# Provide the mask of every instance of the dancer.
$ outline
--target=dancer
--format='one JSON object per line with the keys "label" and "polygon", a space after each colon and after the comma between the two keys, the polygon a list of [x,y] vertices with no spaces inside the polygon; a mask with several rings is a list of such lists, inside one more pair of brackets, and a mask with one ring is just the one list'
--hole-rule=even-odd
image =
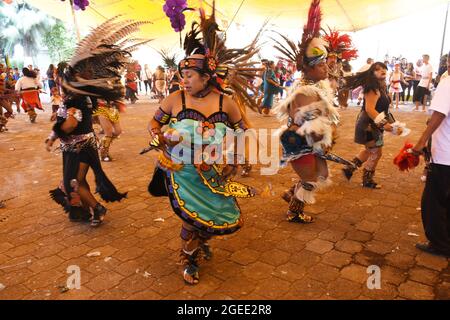
{"label": "dancer", "polygon": [[324,187],[329,183],[327,162],[319,156],[326,154],[331,148],[333,144],[335,128],[339,121],[339,116],[332,102],[334,96],[328,80],[327,51],[327,43],[319,37],[321,29],[320,25],[321,19],[320,0],[313,0],[311,4],[307,23],[304,27],[302,39],[299,47],[282,35],[289,45],[284,45],[277,40],[277,47],[287,58],[296,63],[297,70],[303,72],[303,77],[300,82],[295,84],[287,99],[275,109],[280,119],[288,119],[288,128],[281,136],[281,142],[283,149],[283,163],[290,162],[294,170],[300,177],[300,181],[283,195],[283,199],[290,203],[287,213],[288,222],[309,223],[313,222],[313,218],[304,213],[305,204],[313,204],[315,200],[314,194],[317,189]]}
{"label": "dancer", "polygon": [[136,95],[137,95],[137,84],[138,78],[134,70],[135,67],[134,64],[129,64],[125,77],[126,89],[126,99],[130,100],[130,101],[133,105],[138,99]]}
{"label": "dancer", "polygon": [[347,79],[347,88],[352,89],[362,86],[364,95],[363,105],[356,122],[355,131],[355,143],[364,145],[364,149],[352,160],[355,166],[348,166],[342,170],[346,178],[350,180],[355,170],[364,164],[364,169],[362,186],[366,188],[377,189],[382,187],[373,180],[378,162],[382,155],[383,139],[383,135],[384,131],[393,131],[391,124],[395,122],[392,115],[389,111],[391,100],[387,92],[386,83],[387,66],[384,63],[376,62],[366,71],[355,75]]}
{"label": "dancer", "polygon": [[[130,52],[145,41],[136,43],[136,40],[122,41],[132,33],[138,31],[140,26],[148,22],[135,22],[121,23],[116,17],[106,21],[95,29],[79,43],[78,47],[69,64],[63,63],[57,66],[61,83],[65,105],[59,110],[57,121],[53,128],[53,132],[46,141],[47,149],[59,137],[63,156],[63,181],[60,187],[50,191],[51,197],[68,212],[70,221],[91,221],[91,226],[96,227],[101,224],[107,211],[105,207],[96,200],[91,191],[86,179],[87,173],[90,167],[94,172],[96,184],[96,190],[104,201],[108,202],[121,200],[126,197],[126,193],[120,193],[108,178],[102,168],[97,149],[97,141],[92,124],[92,114],[97,108],[97,98],[109,101],[115,101],[123,98],[124,88],[120,81],[120,70],[129,62]],[[129,47],[124,47],[125,42]]]}
{"label": "dancer", "polygon": [[[182,241],[181,262],[183,269],[183,278],[187,284],[197,284],[199,280],[199,258],[211,259],[212,252],[207,241],[212,237],[233,233],[242,227],[242,220],[236,198],[246,198],[254,195],[252,189],[231,180],[237,169],[237,159],[242,157],[231,153],[232,162],[226,165],[221,165],[223,140],[226,130],[233,129],[240,133],[247,129],[246,121],[242,111],[242,104],[257,110],[257,106],[247,93],[247,85],[260,69],[250,67],[246,58],[251,59],[257,51],[252,45],[245,49],[231,50],[226,48],[222,39],[217,35],[219,25],[215,22],[214,1],[212,16],[206,18],[204,10],[200,10],[201,23],[194,23],[184,42],[184,46],[187,57],[179,63],[179,69],[184,81],[184,89],[173,93],[163,100],[160,108],[155,114],[149,125],[149,130],[154,139],[162,144],[158,165],[149,188],[150,193],[154,195],[168,195],[174,212],[182,219],[181,237]],[[174,146],[169,136],[183,136],[178,145]],[[161,128],[166,124],[168,128],[163,135]],[[179,146],[184,146],[182,157]],[[191,149],[200,151],[192,154]]]}
{"label": "dancer", "polygon": [[358,56],[358,52],[354,47],[350,35],[341,33],[340,31],[329,29],[329,31],[324,34],[323,38],[327,43],[328,57],[327,62],[329,69],[328,79],[332,88],[338,95],[339,108],[346,109],[348,105],[347,103],[349,92],[348,90],[343,89],[345,80],[344,79],[345,74],[348,74],[351,70],[350,61],[356,59]]}
{"label": "dancer", "polygon": [[162,66],[158,66],[154,74],[153,75],[153,87],[155,91],[156,95],[156,99],[157,97],[159,104],[164,99],[166,95],[167,85],[167,76],[163,67]]}
{"label": "dancer", "polygon": [[[3,64],[0,64],[0,133],[8,130],[6,127],[9,118],[14,118],[13,111],[11,101],[11,93],[6,87],[6,75]],[[3,113],[3,109],[7,110]]]}
{"label": "dancer", "polygon": [[40,89],[42,89],[42,83],[38,80],[36,72],[32,71],[27,68],[22,69],[23,76],[16,82],[15,89],[20,95],[22,99],[22,107],[29,117],[31,123],[35,123],[37,117],[37,113],[35,111],[36,108],[44,111],[39,97]]}
{"label": "dancer", "polygon": [[111,102],[103,100],[98,100],[98,109],[94,112],[94,116],[97,116],[104,135],[101,140],[100,147],[100,159],[103,161],[108,162],[112,161],[112,157],[110,155],[109,150],[113,140],[119,137],[122,131],[120,123],[120,116],[119,112],[124,109],[123,103],[116,101]]}

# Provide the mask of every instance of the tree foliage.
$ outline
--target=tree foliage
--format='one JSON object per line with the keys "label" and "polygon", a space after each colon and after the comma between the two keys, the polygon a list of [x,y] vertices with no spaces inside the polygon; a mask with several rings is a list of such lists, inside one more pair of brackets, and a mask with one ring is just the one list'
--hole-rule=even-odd
{"label": "tree foliage", "polygon": [[57,63],[61,61],[67,61],[72,55],[75,49],[76,45],[76,39],[74,33],[71,31],[67,30],[63,23],[59,21],[52,26],[50,30],[46,32],[43,38],[43,42],[49,50],[49,54],[53,62]]}
{"label": "tree foliage", "polygon": [[0,51],[2,54],[12,56],[14,53],[14,49],[15,45],[19,44],[23,46],[25,56],[34,57],[41,48],[41,38],[51,27],[54,23],[54,19],[49,17],[44,13],[32,7],[25,2],[21,3],[15,2],[11,4],[5,4],[0,1]]}

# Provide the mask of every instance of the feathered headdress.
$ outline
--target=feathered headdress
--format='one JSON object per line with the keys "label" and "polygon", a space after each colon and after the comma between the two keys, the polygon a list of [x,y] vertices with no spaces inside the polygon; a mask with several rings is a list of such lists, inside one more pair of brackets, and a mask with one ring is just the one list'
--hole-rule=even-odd
{"label": "feathered headdress", "polygon": [[58,71],[63,89],[69,97],[86,96],[91,96],[101,98],[110,101],[118,100],[123,97],[124,88],[120,81],[122,69],[130,62],[131,52],[135,50],[141,45],[148,43],[150,40],[137,39],[127,38],[132,34],[139,31],[140,27],[151,22],[147,21],[134,21],[130,20],[118,21],[118,15],[108,20],[96,28],[80,42],[72,58],[69,63],[58,65]]}
{"label": "feathered headdress", "polygon": [[164,49],[156,51],[160,54],[160,55],[163,61],[163,64],[166,69],[177,69],[178,66],[177,61],[177,56],[178,55],[169,53],[169,51],[165,49]]}
{"label": "feathered headdress", "polygon": [[[181,61],[179,65],[180,74],[183,69],[193,69],[201,73],[206,73],[211,75],[211,83],[220,91],[227,94],[231,94],[233,98],[240,108],[241,112],[245,113],[245,105],[256,111],[258,110],[258,106],[255,100],[248,92],[248,90],[256,93],[254,88],[250,84],[252,80],[256,78],[262,69],[254,67],[256,63],[250,61],[259,51],[257,44],[262,32],[263,27],[251,44],[244,48],[240,49],[228,49],[225,44],[226,37],[220,30],[215,18],[215,1],[213,1],[211,16],[207,17],[203,8],[200,9],[200,23],[196,22],[193,23],[191,29],[186,35],[183,46],[187,57]],[[190,57],[195,54],[202,56]]]}
{"label": "feathered headdress", "polygon": [[336,30],[329,28],[329,32],[324,31],[324,39],[328,44],[327,48],[328,48],[329,55],[335,55],[339,61],[349,61],[358,58],[358,51],[354,47],[351,38],[351,36],[347,34],[343,34]]}
{"label": "feathered headdress", "polygon": [[279,33],[278,33],[286,43],[284,45],[281,41],[272,38],[276,43],[275,48],[283,54],[285,59],[291,61],[296,64],[297,70],[302,71],[305,65],[313,66],[326,59],[327,55],[326,42],[320,38],[321,24],[322,13],[320,7],[320,0],[312,0],[309,10],[307,23],[304,25],[302,38],[300,42],[296,44],[285,36]]}

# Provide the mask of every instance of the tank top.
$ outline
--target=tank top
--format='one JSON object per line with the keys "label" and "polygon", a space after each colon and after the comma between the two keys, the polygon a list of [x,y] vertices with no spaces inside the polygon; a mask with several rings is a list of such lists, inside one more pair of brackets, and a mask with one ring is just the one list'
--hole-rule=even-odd
{"label": "tank top", "polygon": [[[378,99],[376,104],[375,109],[378,113],[385,112],[385,114],[387,114],[389,110],[389,108],[391,101],[388,95],[386,94],[381,94],[381,95]],[[363,102],[362,110],[366,111],[365,109],[366,105],[365,98]]]}

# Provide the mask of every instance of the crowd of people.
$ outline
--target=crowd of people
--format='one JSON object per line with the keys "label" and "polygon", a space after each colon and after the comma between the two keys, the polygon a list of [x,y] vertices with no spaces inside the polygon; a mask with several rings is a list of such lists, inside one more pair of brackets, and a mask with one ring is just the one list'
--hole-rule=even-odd
{"label": "crowd of people", "polygon": [[[440,62],[439,68],[436,73],[430,63],[429,54],[425,54],[414,63],[408,62],[406,58],[393,58],[383,61],[387,68],[386,84],[393,104],[393,109],[398,109],[400,104],[415,104],[414,111],[425,111],[439,82],[448,76],[447,68],[448,54],[443,55]],[[274,104],[285,97],[287,92],[297,79],[301,78],[301,73],[296,70],[295,65],[286,60],[271,61],[264,59],[260,61],[264,70],[261,74],[261,78],[255,80],[254,85],[260,88],[261,112],[265,115],[269,115]],[[374,62],[373,58],[368,58],[365,65],[353,73],[352,66],[349,61],[337,61],[333,56],[328,58],[329,73],[333,74],[336,90],[336,104],[342,109],[347,108],[349,102],[357,101],[357,106],[361,105],[363,98],[360,87],[350,91],[344,90],[346,78],[368,70]]]}
{"label": "crowd of people", "polygon": [[[280,51],[285,57],[277,62],[265,60],[249,64],[258,52],[252,45],[241,50],[227,49],[225,37],[217,36],[218,29],[204,27],[215,24],[215,15],[201,14],[199,28],[203,28],[201,39],[194,25],[184,40],[185,57],[178,65],[167,68],[160,66],[153,72],[147,64],[142,68],[137,61],[129,61],[124,41],[110,36],[120,25],[115,17],[93,30],[91,39],[100,39],[96,47],[82,41],[70,64],[62,63],[48,68],[47,82],[52,98],[52,118],[55,122],[45,143],[48,151],[58,139],[63,155],[62,181],[59,186],[51,191],[52,198],[63,207],[71,221],[89,221],[94,228],[100,226],[108,210],[94,196],[85,178],[90,167],[94,172],[97,192],[105,202],[120,201],[128,196],[126,192],[119,192],[102,169],[102,161],[111,161],[110,145],[122,132],[119,114],[124,108],[123,97],[134,103],[140,92],[157,99],[159,107],[149,122],[150,145],[148,149],[158,151],[158,163],[148,188],[150,195],[168,197],[174,213],[182,220],[180,235],[182,242],[180,257],[183,279],[189,284],[198,284],[200,260],[213,258],[208,241],[212,237],[234,233],[242,227],[241,211],[235,199],[253,197],[256,191],[251,187],[233,180],[239,165],[246,164],[247,153],[228,146],[225,154],[217,151],[223,146],[225,134],[229,129],[238,137],[253,127],[246,113],[250,109],[267,116],[275,114],[287,124],[281,128],[282,166],[290,164],[298,179],[282,196],[288,204],[286,218],[288,222],[306,224],[314,222],[314,218],[305,213],[305,206],[315,203],[316,191],[329,185],[328,161],[340,163],[345,176],[350,180],[357,169],[363,167],[362,188],[380,189],[373,176],[381,159],[385,131],[398,135],[403,132],[390,110],[397,108],[402,97],[408,101],[412,94],[417,110],[426,106],[426,99],[436,85],[435,97],[430,108],[433,112],[427,128],[419,141],[404,156],[417,158],[423,152],[432,135],[432,156],[422,203],[422,218],[429,243],[417,245],[420,250],[450,257],[449,203],[450,177],[450,97],[449,60],[436,81],[427,54],[414,66],[406,61],[375,62],[371,58],[358,72],[352,73],[350,63],[358,54],[347,35],[332,30],[323,36],[319,16],[309,16],[297,49]],[[19,75],[2,67],[2,93],[0,100],[10,118],[13,114],[11,99],[22,99],[22,107],[34,123],[37,109],[42,108],[38,92],[43,89],[38,70],[28,67]],[[351,162],[331,153],[336,141],[340,120],[339,111],[346,108],[353,95],[362,105],[355,126],[355,143],[363,148]],[[99,144],[92,124],[97,121],[103,130]],[[312,0],[310,12],[319,12],[320,1]],[[86,54],[99,47],[101,54]],[[227,156],[227,161],[221,164],[220,156]]]}

